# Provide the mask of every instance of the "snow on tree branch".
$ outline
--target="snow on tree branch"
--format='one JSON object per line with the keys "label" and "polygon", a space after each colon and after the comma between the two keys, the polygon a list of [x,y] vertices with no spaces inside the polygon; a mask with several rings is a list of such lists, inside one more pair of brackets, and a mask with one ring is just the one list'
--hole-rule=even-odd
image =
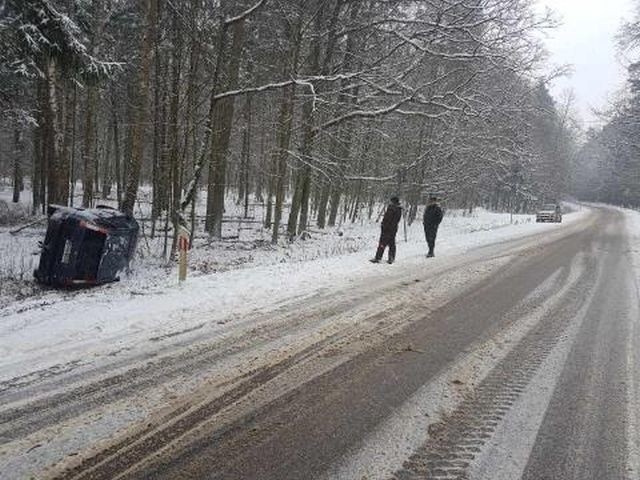
{"label": "snow on tree branch", "polygon": [[250,16],[265,4],[267,0],[259,0],[256,4],[234,17],[228,18],[224,20],[224,24],[226,27],[230,26],[235,23],[239,22],[245,19]]}

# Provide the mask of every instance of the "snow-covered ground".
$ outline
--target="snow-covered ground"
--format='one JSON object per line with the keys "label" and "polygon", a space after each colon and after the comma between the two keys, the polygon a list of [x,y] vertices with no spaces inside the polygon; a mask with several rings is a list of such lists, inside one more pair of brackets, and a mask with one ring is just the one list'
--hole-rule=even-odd
{"label": "snow-covered ground", "polygon": [[[257,249],[251,262],[238,263],[224,271],[190,277],[184,284],[178,285],[172,267],[160,277],[139,272],[120,283],[91,290],[65,294],[55,291],[48,291],[3,305],[0,312],[0,381],[44,369],[80,363],[98,364],[101,359],[113,358],[114,352],[143,351],[154,346],[153,338],[169,338],[174,334],[205,326],[210,331],[223,331],[250,314],[272,308],[329,289],[342,290],[355,283],[375,282],[388,275],[401,276],[404,269],[430,265],[424,257],[426,247],[420,224],[407,228],[407,242],[401,229],[397,263],[393,265],[372,265],[367,261],[372,255],[377,242],[378,226],[374,224],[358,224],[344,227],[308,241],[273,248]],[[445,258],[481,246],[565,227],[584,218],[587,212],[581,211],[567,215],[564,225],[536,224],[532,216],[516,216],[512,225],[508,214],[497,214],[479,210],[469,217],[450,211],[440,230],[437,254]],[[13,249],[14,259],[21,255],[16,238],[2,231],[0,245]],[[209,255],[219,255],[218,251],[210,250]]]}
{"label": "snow-covered ground", "polygon": [[[413,318],[404,314],[418,291],[435,305],[507,262],[513,245],[529,246],[580,227],[589,211],[571,212],[562,225],[536,224],[532,216],[516,216],[512,225],[508,215],[477,210],[471,217],[449,211],[440,230],[436,259],[425,259],[426,247],[419,223],[407,229],[407,242],[402,229],[399,234],[398,261],[393,265],[368,263],[377,243],[379,227],[375,222],[347,225],[299,243],[256,247],[252,262],[232,263],[216,272],[193,275],[182,286],[177,283],[173,266],[161,275],[149,265],[149,259],[138,259],[135,275],[117,284],[75,293],[44,291],[0,306],[0,388],[12,399],[11,391],[23,392],[11,406],[19,406],[29,394],[49,395],[120,372],[128,376],[131,368],[185,352],[198,358],[199,347],[227,350],[226,344],[239,344],[204,368],[201,364],[190,373],[150,387],[141,395],[95,406],[78,417],[48,427],[0,448],[0,471],[11,472],[12,478],[23,478],[99,442],[106,441],[136,422],[142,422],[203,384],[219,395],[231,379],[242,378],[242,374],[289,356],[339,332],[338,338],[351,338],[349,352],[358,353],[357,341],[374,341],[378,336],[366,334],[377,325],[376,315],[384,311],[390,328],[400,328]],[[311,359],[304,375],[318,374],[349,357],[344,354]],[[494,244],[491,251],[507,252],[482,267],[473,262],[484,256],[479,248]],[[413,283],[416,278],[430,279],[439,278],[437,284]],[[218,254],[213,245],[198,254]],[[225,258],[233,258],[234,249],[228,249]],[[259,394],[271,399],[268,389]],[[7,236],[9,242],[19,237]]]}
{"label": "snow-covered ground", "polygon": [[[245,219],[243,205],[237,205],[231,194],[227,199],[222,240],[214,240],[203,234],[200,226],[198,235],[194,240],[194,248],[190,254],[189,276],[194,277],[243,268],[290,262],[298,262],[356,252],[375,245],[378,226],[376,222],[385,205],[377,205],[373,213],[373,221],[364,218],[355,224],[349,222],[321,231],[311,227],[308,240],[290,243],[282,233],[279,245],[271,244],[271,231],[261,227],[265,220],[265,206],[259,203],[251,203]],[[11,189],[0,180],[0,305],[8,305],[32,297],[41,297],[43,302],[50,302],[49,296],[32,281],[33,270],[37,267],[39,256],[38,242],[43,240],[46,226],[44,222],[24,229],[14,236],[10,232],[34,219],[27,218],[31,208],[31,192],[23,191],[20,204],[11,204]],[[122,284],[109,286],[110,291],[127,291],[171,284],[177,275],[176,263],[165,258],[165,252],[171,248],[171,227],[165,237],[164,218],[157,222],[155,236],[151,233],[150,210],[150,191],[148,187],[141,187],[140,200],[135,212],[141,226],[136,257],[132,266],[133,272]],[[206,194],[199,198],[196,211],[201,222],[206,210]],[[490,223],[504,223],[505,216],[490,218]],[[115,199],[98,201],[98,203],[116,206]],[[76,188],[76,205],[81,201],[81,190]],[[482,219],[480,228],[487,227]],[[7,220],[3,221],[3,209]],[[287,215],[285,204],[285,220]]]}
{"label": "snow-covered ground", "polygon": [[631,255],[634,265],[634,270],[636,273],[636,287],[638,291],[639,299],[640,297],[640,212],[633,210],[620,208],[619,210],[625,214],[629,245]]}

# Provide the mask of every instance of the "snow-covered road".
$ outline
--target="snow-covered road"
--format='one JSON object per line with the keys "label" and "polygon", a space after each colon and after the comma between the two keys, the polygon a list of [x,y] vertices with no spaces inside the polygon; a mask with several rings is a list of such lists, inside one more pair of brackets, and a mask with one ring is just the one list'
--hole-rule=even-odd
{"label": "snow-covered road", "polygon": [[[419,241],[400,246],[400,261],[393,266],[368,264],[369,252],[313,261],[251,268],[195,279],[184,285],[109,297],[98,292],[44,306],[26,304],[23,311],[6,312],[0,323],[0,346],[6,354],[0,369],[3,381],[0,385],[0,473],[0,478],[22,478],[60,460],[90,458],[89,443],[97,451],[117,433],[141,421],[126,435],[144,439],[159,425],[179,421],[166,442],[196,434],[189,419],[201,417],[203,411],[220,411],[206,420],[224,424],[257,409],[379,346],[431,311],[435,311],[469,289],[518,261],[523,251],[555,242],[589,228],[593,217],[587,210],[569,215],[563,225],[537,225],[531,222],[456,234],[442,230],[438,259],[424,259],[424,246]],[[487,371],[486,353],[462,369],[471,376]],[[498,343],[510,342],[527,331],[529,319]],[[570,277],[557,275],[544,281],[555,286]],[[454,392],[445,392],[451,409],[455,405]],[[419,347],[407,344],[400,351],[419,351]],[[492,350],[489,357],[495,359],[502,355]]]}

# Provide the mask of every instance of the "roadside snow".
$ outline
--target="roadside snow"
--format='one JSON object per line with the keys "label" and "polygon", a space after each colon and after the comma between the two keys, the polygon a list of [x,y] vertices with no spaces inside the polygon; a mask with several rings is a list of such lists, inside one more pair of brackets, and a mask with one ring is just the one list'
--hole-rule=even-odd
{"label": "roadside snow", "polygon": [[640,471],[640,359],[639,353],[640,341],[640,316],[637,309],[640,305],[640,211],[624,210],[625,215],[627,232],[628,234],[630,254],[633,262],[635,277],[635,288],[633,292],[634,298],[631,304],[637,306],[633,316],[637,319],[631,326],[630,336],[628,335],[626,348],[627,356],[627,370],[628,386],[627,390],[628,406],[627,442],[629,454],[627,461],[627,466],[630,478],[638,478]]}
{"label": "roadside snow", "polygon": [[[294,246],[261,252],[261,258],[234,270],[192,277],[182,285],[177,285],[173,270],[167,270],[162,281],[151,281],[142,272],[118,284],[74,294],[52,292],[0,307],[0,382],[54,367],[60,369],[75,362],[94,365],[113,358],[115,351],[143,351],[155,348],[150,339],[167,336],[206,325],[211,332],[228,330],[252,312],[265,311],[324,290],[341,291],[354,284],[367,284],[390,276],[401,277],[405,269],[428,267],[424,257],[425,247],[421,225],[415,224],[406,231],[408,241],[404,243],[403,230],[399,232],[398,262],[394,265],[373,265],[368,262],[376,245],[379,226],[370,224],[345,227],[339,234],[323,236],[323,242],[300,242]],[[514,224],[510,224],[509,215],[479,211],[468,217],[449,212],[441,228],[437,252],[441,261],[484,245],[520,238],[536,233],[555,230],[584,219],[588,212],[582,211],[567,215],[564,225],[535,224],[532,216],[516,216]],[[13,241],[6,232],[0,232],[0,251]],[[346,240],[354,253],[331,256],[331,252],[340,252]]]}
{"label": "roadside snow", "polygon": [[624,209],[618,209],[625,214],[626,224],[628,235],[630,251],[633,261],[636,274],[637,283],[637,287],[640,288],[640,212],[634,210]]}

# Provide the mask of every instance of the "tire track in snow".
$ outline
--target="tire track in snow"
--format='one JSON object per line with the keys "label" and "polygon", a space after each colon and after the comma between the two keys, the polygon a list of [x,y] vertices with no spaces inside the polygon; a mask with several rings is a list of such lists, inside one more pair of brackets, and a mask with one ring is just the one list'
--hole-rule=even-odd
{"label": "tire track in snow", "polygon": [[[346,361],[387,338],[428,313],[429,309],[437,307],[450,299],[451,291],[463,292],[508,263],[510,258],[504,255],[496,260],[486,260],[463,274],[456,269],[447,269],[447,274],[438,275],[439,282],[433,288],[425,290],[424,286],[413,281],[403,282],[403,288],[390,298],[385,297],[378,302],[371,301],[355,310],[317,317],[336,331],[335,335],[329,338],[324,334],[307,340],[310,345],[303,355],[291,356],[290,348],[281,352],[281,361],[274,360],[274,352],[259,358],[259,362],[270,362],[269,366],[243,379],[242,384],[233,387],[233,393],[220,400],[220,391],[207,385],[204,403],[194,405],[193,395],[185,404],[153,422],[151,426],[142,429],[113,445],[88,455],[82,464],[60,474],[64,478],[113,478],[114,471],[125,471],[140,461],[140,451],[153,452],[197,430],[202,424],[219,421],[227,406],[242,404],[244,398],[255,392],[264,393],[262,400],[249,402],[234,414],[233,418],[241,417],[261,403],[265,404],[294,389]],[[295,340],[297,349],[303,342],[299,336],[291,335],[291,341]]]}
{"label": "tire track in snow", "polygon": [[574,345],[579,331],[583,323],[592,300],[590,298],[577,314],[544,360],[531,380],[518,396],[506,415],[501,419],[490,439],[482,449],[481,453],[474,458],[465,477],[476,480],[511,480],[521,478],[525,469],[539,430],[571,350]]}
{"label": "tire track in snow", "polygon": [[[556,304],[500,363],[496,365],[469,397],[465,400],[438,425],[431,429],[430,436],[423,446],[406,461],[403,468],[394,473],[393,480],[436,478],[446,480],[458,480],[474,478],[471,474],[475,462],[480,458],[506,417],[524,395],[534,378],[561,340],[576,332],[575,319],[580,317],[585,308],[584,292],[592,292],[597,282],[599,269],[594,260],[589,258],[581,276],[564,293],[561,304]],[[564,346],[572,344],[570,340]]]}
{"label": "tire track in snow", "polygon": [[584,259],[578,255],[573,261],[569,269],[558,270],[538,286],[533,292],[511,311],[506,316],[512,319],[509,326],[487,341],[478,345],[413,395],[406,403],[367,438],[357,452],[351,454],[327,473],[325,480],[366,478],[372,480],[385,479],[401,468],[405,460],[419,448],[429,437],[429,425],[437,425],[438,421],[452,413],[465,399],[473,385],[481,382],[516,346],[542,319],[558,306],[584,273]]}

